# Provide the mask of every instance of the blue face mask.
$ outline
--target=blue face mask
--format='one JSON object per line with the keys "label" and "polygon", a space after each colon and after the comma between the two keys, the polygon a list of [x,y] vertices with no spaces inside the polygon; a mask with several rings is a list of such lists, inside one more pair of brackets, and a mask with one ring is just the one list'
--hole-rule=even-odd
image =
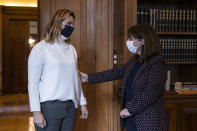
{"label": "blue face mask", "polygon": [[64,37],[69,38],[74,30],[74,27],[67,25],[66,24],[61,32],[61,35],[66,36]]}

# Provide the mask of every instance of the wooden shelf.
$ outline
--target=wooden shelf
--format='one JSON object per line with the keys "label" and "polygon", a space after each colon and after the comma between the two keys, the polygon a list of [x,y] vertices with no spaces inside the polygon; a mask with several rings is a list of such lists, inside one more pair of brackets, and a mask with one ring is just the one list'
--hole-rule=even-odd
{"label": "wooden shelf", "polygon": [[168,99],[167,98],[173,99],[171,98],[192,98],[190,97],[195,98],[193,97],[197,98],[197,94],[180,94],[176,92],[172,91],[166,91],[164,94],[164,98]]}
{"label": "wooden shelf", "polygon": [[195,32],[158,32],[155,34],[162,35],[197,35],[197,33]]}
{"label": "wooden shelf", "polygon": [[197,62],[165,62],[168,64],[197,64]]}
{"label": "wooden shelf", "polygon": [[181,95],[177,93],[171,94],[165,93],[164,96],[165,102],[179,102],[177,101],[181,102],[179,101],[184,102],[197,102],[197,94],[183,94]]}
{"label": "wooden shelf", "polygon": [[182,3],[180,4],[184,3],[188,3],[189,1],[189,5],[191,3],[195,3],[195,1],[193,0],[186,0],[188,1],[182,0],[159,0],[159,3],[158,0],[139,0],[140,3],[151,3],[152,5],[162,3],[162,4],[165,3]]}

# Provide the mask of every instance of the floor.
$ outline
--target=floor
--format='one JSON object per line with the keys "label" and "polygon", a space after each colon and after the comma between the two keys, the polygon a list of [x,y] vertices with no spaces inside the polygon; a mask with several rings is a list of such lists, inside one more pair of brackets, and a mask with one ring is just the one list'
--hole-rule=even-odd
{"label": "floor", "polygon": [[33,126],[33,121],[32,117],[24,117],[20,116],[18,117],[14,117],[8,116],[10,117],[0,117],[0,131],[35,131],[34,124]]}
{"label": "floor", "polygon": [[32,115],[29,108],[29,104],[28,95],[26,94],[18,94],[14,95],[6,95],[0,96],[0,131],[35,131],[35,128],[34,128]]}

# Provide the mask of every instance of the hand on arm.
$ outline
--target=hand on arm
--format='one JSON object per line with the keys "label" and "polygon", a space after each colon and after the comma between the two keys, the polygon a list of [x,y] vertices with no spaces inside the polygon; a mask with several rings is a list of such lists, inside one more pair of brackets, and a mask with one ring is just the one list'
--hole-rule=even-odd
{"label": "hand on arm", "polygon": [[84,83],[88,81],[88,75],[84,73],[80,72],[79,71],[80,78],[82,83]]}

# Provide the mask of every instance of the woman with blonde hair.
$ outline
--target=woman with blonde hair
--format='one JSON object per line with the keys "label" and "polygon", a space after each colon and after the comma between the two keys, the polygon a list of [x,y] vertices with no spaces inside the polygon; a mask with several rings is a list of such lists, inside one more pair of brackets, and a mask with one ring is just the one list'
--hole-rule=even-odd
{"label": "woman with blonde hair", "polygon": [[80,103],[82,112],[81,119],[87,119],[88,113],[86,107],[87,102],[84,96],[78,71],[77,66],[77,54],[75,49],[72,44],[68,43],[69,38],[74,30],[74,23],[75,17],[74,13],[69,10],[65,9],[61,9],[56,11],[47,26],[44,35],[44,39],[34,46],[30,54],[28,61],[28,88],[31,112],[33,112],[33,115],[36,131],[71,131],[73,130],[76,114],[76,109]]}

